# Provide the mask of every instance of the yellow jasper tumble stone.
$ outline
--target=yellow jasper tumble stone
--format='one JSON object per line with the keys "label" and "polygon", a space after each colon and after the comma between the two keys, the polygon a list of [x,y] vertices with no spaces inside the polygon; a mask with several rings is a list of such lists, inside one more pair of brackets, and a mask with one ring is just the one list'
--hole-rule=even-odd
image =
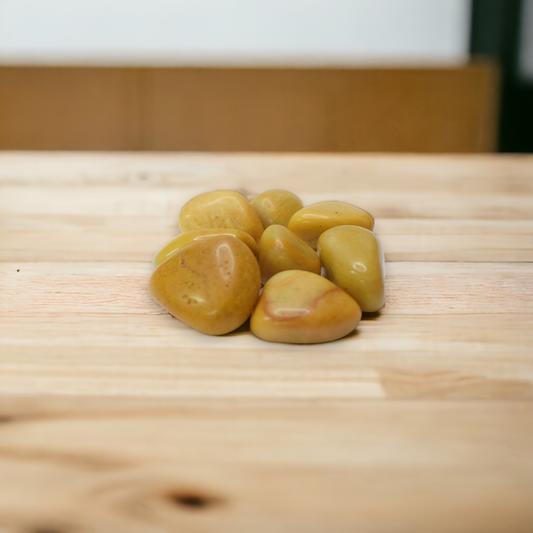
{"label": "yellow jasper tumble stone", "polygon": [[280,225],[270,225],[264,232],[260,240],[258,250],[258,259],[261,272],[262,283],[265,283],[274,275],[280,272],[288,270],[302,270],[320,274],[321,270],[321,265],[317,253],[309,246],[286,228]]}
{"label": "yellow jasper tumble stone", "polygon": [[283,190],[269,190],[259,195],[250,202],[252,207],[259,217],[264,228],[278,224],[287,228],[289,221],[293,214],[303,208],[303,204],[299,198],[290,192]]}
{"label": "yellow jasper tumble stone", "polygon": [[318,253],[323,266],[329,279],[356,300],[364,312],[374,312],[380,309],[385,303],[384,281],[385,271],[383,252],[379,241],[375,234],[367,229],[355,226],[338,226],[323,233],[318,240]]}
{"label": "yellow jasper tumble stone", "polygon": [[199,229],[237,229],[249,234],[258,243],[263,231],[263,226],[258,216],[244,196],[234,191],[213,191],[195,197],[185,204],[179,216],[179,226],[182,233]]}
{"label": "yellow jasper tumble stone", "polygon": [[258,337],[266,341],[290,343],[321,343],[335,340],[345,336],[356,328],[361,318],[361,310],[356,301],[338,287],[326,279],[314,273],[293,270],[279,273],[272,277],[265,285],[251,319],[251,330]]}
{"label": "yellow jasper tumble stone", "polygon": [[318,239],[322,233],[329,229],[337,226],[348,225],[360,226],[369,230],[373,230],[374,222],[372,215],[364,210],[349,204],[338,201],[327,201],[314,204],[298,211],[291,217],[288,225],[288,229],[298,236],[313,248],[316,249]]}
{"label": "yellow jasper tumble stone", "polygon": [[221,335],[232,331],[242,325],[250,315],[257,301],[261,286],[259,266],[254,255],[248,246],[234,236],[223,235],[197,241],[179,250],[156,268],[151,277],[149,285],[150,292],[155,301],[171,314],[194,329],[209,335]]}
{"label": "yellow jasper tumble stone", "polygon": [[249,247],[254,254],[257,255],[257,245],[255,241],[249,234],[239,230],[229,229],[204,229],[200,230],[195,230],[186,232],[179,235],[174,238],[162,247],[154,256],[153,263],[154,268],[158,267],[161,263],[167,259],[173,254],[188,245],[201,240],[215,236],[226,235],[236,237]]}

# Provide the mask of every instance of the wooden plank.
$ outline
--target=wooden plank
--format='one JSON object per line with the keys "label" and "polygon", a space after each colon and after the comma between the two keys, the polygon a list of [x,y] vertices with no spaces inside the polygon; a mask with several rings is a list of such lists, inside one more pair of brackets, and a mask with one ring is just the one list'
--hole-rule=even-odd
{"label": "wooden plank", "polygon": [[[150,261],[157,250],[179,232],[174,214],[165,217],[121,215],[35,215],[11,215],[0,218],[0,261]],[[380,219],[376,220],[375,231],[381,241],[387,261],[437,261],[441,262],[458,261],[481,262],[533,262],[533,221],[521,220],[454,220],[424,219]]]}
{"label": "wooden plank", "polygon": [[453,194],[511,194],[520,195],[533,193],[533,154],[468,155],[378,154],[269,154],[115,153],[31,152],[0,152],[0,185],[71,185],[140,186],[192,188],[196,186],[210,188],[223,186],[232,189],[249,189],[250,194],[258,194],[269,188],[298,187],[305,192],[327,194],[337,191],[360,192],[394,192],[411,191]]}
{"label": "wooden plank", "polygon": [[[34,186],[29,189],[15,186],[2,186],[2,197],[0,201],[0,208],[4,214],[45,215],[105,215],[110,214],[156,216],[163,214],[173,215],[177,217],[185,202],[198,194],[220,188],[216,186],[210,187],[193,187],[178,189],[170,187],[160,187],[156,189],[139,187],[133,188],[95,186],[85,190],[74,187],[51,188]],[[502,194],[443,194],[411,192],[396,193],[383,191],[379,196],[372,192],[330,193],[330,198],[339,198],[339,194],[343,194],[344,200],[367,209],[377,218],[425,218],[533,220],[532,198],[528,195]],[[306,205],[318,202],[324,199],[324,193],[306,193],[298,187],[290,187]]]}
{"label": "wooden plank", "polygon": [[[63,262],[59,263],[1,263],[2,300],[0,310],[1,316],[38,316],[52,313],[161,314],[160,308],[151,299],[147,287],[152,268],[151,263],[96,263]],[[533,265],[526,263],[400,263],[387,263],[386,285],[387,303],[380,313],[384,315],[456,314],[460,313],[519,314],[533,311]]]}
{"label": "wooden plank", "polygon": [[293,347],[264,342],[254,337],[246,327],[225,337],[204,336],[169,316],[151,299],[146,288],[152,267],[145,263],[64,263],[3,263],[0,277],[2,288],[0,341],[5,348],[0,386],[4,392],[40,391],[44,392],[126,394],[196,396],[338,397],[521,398],[532,397],[533,363],[531,358],[533,307],[533,264],[387,263],[387,305],[379,314],[366,316],[357,332],[333,344]]}
{"label": "wooden plank", "polygon": [[526,220],[465,220],[413,219],[387,219],[383,218],[376,221],[375,230],[381,241],[387,261],[425,261],[494,262],[533,261],[533,224]]}
{"label": "wooden plank", "polygon": [[180,531],[219,532],[278,531],[282,532],[425,531],[464,533],[471,532],[531,531],[533,484],[531,453],[533,430],[531,403],[515,402],[316,402],[178,402],[117,399],[87,401],[77,397],[58,399],[12,397],[3,405],[0,452],[0,523],[6,531],[98,531],[102,533],[127,533]]}
{"label": "wooden plank", "polygon": [[[70,262],[17,264],[19,263],[1,263],[1,290],[3,297],[0,309],[1,316],[33,316],[70,313],[127,314],[160,314],[161,310],[152,300],[147,290],[148,282],[152,269],[151,263],[114,263],[110,262],[90,263]],[[381,315],[470,314],[484,313],[495,314],[519,314],[533,311],[533,266],[529,263],[417,263],[400,262],[387,264],[386,283],[387,301]]]}
{"label": "wooden plank", "polygon": [[0,149],[33,150],[134,150],[140,148],[141,130],[139,73],[137,69],[119,68],[47,67],[4,67],[0,68]]}
{"label": "wooden plank", "polygon": [[[276,156],[239,156],[132,155],[131,159],[121,155],[97,156],[32,154],[25,158],[15,154],[0,154],[1,212],[5,215],[45,215],[83,216],[85,221],[95,216],[142,216],[148,225],[153,217],[177,217],[182,205],[195,194],[223,187],[242,191],[251,197],[269,188],[287,188],[300,195],[306,204],[326,199],[323,182],[327,178],[328,194],[333,198],[339,197],[370,210],[376,218],[419,218],[465,220],[533,220],[533,156],[451,158],[442,156],[425,157],[395,156],[373,158],[366,156]],[[33,184],[30,190],[23,185]]]}
{"label": "wooden plank", "polygon": [[368,68],[350,69],[328,68],[108,68],[82,67],[0,67],[0,107],[3,115],[0,130],[0,149],[156,150],[303,151],[489,152],[495,148],[497,105],[497,77],[494,65],[481,63],[451,68]]}
{"label": "wooden plank", "polygon": [[[533,528],[533,357],[533,266],[531,262],[533,159],[529,156],[489,157],[340,156],[102,155],[0,153],[0,461],[0,532],[30,533],[211,531],[348,532],[354,531],[525,532]],[[323,200],[326,193],[379,212],[376,227],[387,252],[387,304],[382,312],[364,316],[358,331],[332,344],[293,346],[265,342],[252,336],[247,326],[221,338],[198,334],[161,310],[148,296],[151,253],[175,231],[180,205],[197,192],[221,187],[241,190],[250,196],[269,187],[290,188],[309,202]]]}
{"label": "wooden plank", "polygon": [[146,70],[146,148],[150,150],[277,151],[310,151],[473,152],[494,151],[497,81],[493,65],[481,64],[459,68],[389,69],[366,68],[352,69],[275,69],[159,68]]}
{"label": "wooden plank", "polygon": [[266,156],[118,155],[29,154],[25,157],[12,153],[0,154],[0,182],[3,186],[0,201],[0,259],[6,261],[104,260],[147,261],[162,244],[178,233],[177,218],[182,205],[195,194],[223,186],[243,191],[251,196],[264,190],[265,186],[289,188],[300,195],[307,204],[324,199],[324,176],[328,177],[328,193],[370,209],[377,218],[376,231],[382,240],[388,261],[532,261],[533,177],[533,158],[525,156],[452,158],[448,156],[417,157],[407,156],[385,156],[378,158],[366,156]]}
{"label": "wooden plank", "polygon": [[197,398],[308,398],[382,399],[501,400],[533,399],[533,361],[531,355],[533,313],[521,315],[469,315],[383,316],[363,319],[356,333],[332,344],[308,346],[290,346],[267,343],[255,338],[245,326],[235,333],[224,337],[207,337],[194,331],[167,315],[117,315],[78,314],[2,318],[0,347],[2,351],[0,394],[77,394],[82,395]]}

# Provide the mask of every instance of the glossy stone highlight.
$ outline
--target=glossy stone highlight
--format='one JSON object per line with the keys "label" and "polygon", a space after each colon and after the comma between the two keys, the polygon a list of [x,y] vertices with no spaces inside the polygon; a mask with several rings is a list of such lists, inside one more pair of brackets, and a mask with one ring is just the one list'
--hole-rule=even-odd
{"label": "glossy stone highlight", "polygon": [[361,318],[361,311],[357,303],[347,294],[325,278],[313,273],[302,271],[285,271],[275,275],[266,284],[251,318],[251,330],[258,337],[268,341],[290,343],[320,343],[336,340],[348,334],[356,328]]}
{"label": "glossy stone highlight", "polygon": [[258,243],[263,231],[263,227],[259,218],[245,197],[235,191],[215,191],[197,196],[185,204],[179,216],[179,226],[182,233],[199,229],[213,229],[217,228],[228,229],[237,229],[249,234]]}
{"label": "glossy stone highlight", "polygon": [[295,213],[291,218],[288,225],[288,229],[290,230],[313,248],[316,249],[318,239],[322,233],[331,228],[343,225],[350,225],[359,226],[372,231],[374,224],[374,219],[369,213],[359,208],[343,202],[335,201],[329,201],[311,205]]}
{"label": "glossy stone highlight", "polygon": [[290,192],[283,190],[269,190],[259,195],[251,201],[251,205],[259,217],[264,228],[278,224],[287,228],[289,221],[293,214],[303,208],[303,204],[299,198]]}
{"label": "glossy stone highlight", "polygon": [[155,301],[175,317],[202,333],[213,335],[220,335],[234,330],[246,321],[256,303],[261,285],[259,268],[256,258],[248,246],[235,237],[223,235],[201,240],[183,248],[159,265],[153,273],[149,285],[150,292]]}
{"label": "glossy stone highlight", "polygon": [[288,270],[302,270],[320,274],[321,270],[321,265],[317,253],[303,241],[286,228],[280,225],[271,225],[264,232],[259,243],[258,252],[258,259],[261,272],[262,282],[265,283],[274,275],[280,272]]}
{"label": "glossy stone highlight", "polygon": [[154,256],[153,263],[154,268],[158,267],[161,263],[167,259],[173,254],[188,245],[210,237],[224,235],[236,237],[249,247],[254,254],[257,255],[257,245],[255,241],[249,234],[239,230],[229,229],[205,229],[203,230],[195,230],[180,234],[163,246]]}
{"label": "glossy stone highlight", "polygon": [[361,227],[353,226],[340,226],[328,230],[322,234],[318,241],[318,251],[320,259],[326,271],[327,277],[356,300],[364,312],[373,312],[378,310],[385,304],[384,282],[385,270],[383,252],[379,241],[374,233]]}

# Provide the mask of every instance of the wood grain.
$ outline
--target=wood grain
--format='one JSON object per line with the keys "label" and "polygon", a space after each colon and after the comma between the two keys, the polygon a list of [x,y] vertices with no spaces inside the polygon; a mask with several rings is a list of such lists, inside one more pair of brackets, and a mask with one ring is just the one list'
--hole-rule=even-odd
{"label": "wood grain", "polygon": [[442,261],[517,262],[533,260],[533,157],[509,156],[494,159],[478,157],[348,156],[227,156],[161,155],[101,156],[97,157],[47,154],[7,154],[0,154],[0,183],[3,187],[0,202],[0,259],[6,261],[148,261],[160,246],[178,233],[177,218],[182,205],[193,195],[223,186],[243,191],[252,196],[269,187],[290,188],[308,203],[323,199],[324,176],[331,191],[340,190],[346,200],[371,210],[377,219],[376,228],[389,261]]}
{"label": "wood grain", "polygon": [[270,151],[378,151],[467,152],[490,151],[494,149],[497,84],[496,70],[489,64],[476,64],[460,68],[390,69],[304,69],[178,69],[160,68],[147,70],[145,75],[146,103],[146,150]]}
{"label": "wood grain", "polygon": [[21,67],[0,66],[0,149],[71,150],[75,149],[96,150],[135,150],[140,148],[141,132],[140,72],[136,69],[116,68],[51,67],[39,68],[29,66]]}
{"label": "wood grain", "polygon": [[[95,263],[66,261],[54,263],[1,263],[1,291],[3,296],[0,309],[0,316],[29,316],[95,313],[103,315],[128,314],[162,314],[162,309],[151,298],[147,289],[149,278],[153,269],[151,263],[119,263],[107,262]],[[484,313],[493,314],[521,314],[533,311],[533,265],[520,263],[505,264],[491,263],[399,263],[386,263],[386,305],[379,313],[383,315],[468,314]]]}
{"label": "wood grain", "polygon": [[305,183],[309,191],[327,194],[326,187],[334,193],[336,187],[351,191],[375,191],[385,188],[397,192],[409,187],[421,191],[450,192],[454,194],[475,193],[503,193],[516,194],[532,192],[533,156],[526,154],[500,154],[496,157],[481,155],[459,155],[389,154],[287,154],[265,155],[260,154],[170,153],[97,153],[53,152],[0,152],[0,182],[4,185],[14,184],[71,185],[138,185],[190,187],[196,185],[210,187],[223,185],[234,189],[249,186],[262,192],[269,183],[276,187]]}
{"label": "wood grain", "polygon": [[[149,222],[134,215],[56,215],[52,214],[12,215],[8,217],[0,217],[0,260],[21,262],[36,261],[119,261],[131,262],[150,261],[160,247],[179,233],[176,217],[173,213],[163,217],[151,216]],[[533,220],[458,220],[381,218],[376,221],[375,231],[381,241],[387,261],[412,261],[533,262]],[[19,201],[17,209],[23,209],[23,201]],[[101,239],[102,231],[106,232],[106,239]]]}
{"label": "wood grain", "polygon": [[[533,426],[530,403],[510,402],[445,403],[428,401],[384,403],[376,401],[309,403],[291,401],[185,402],[122,400],[107,404],[67,396],[55,407],[37,398],[11,402],[20,409],[3,411],[12,414],[11,421],[1,425],[0,472],[9,485],[0,487],[0,523],[9,531],[58,530],[62,531],[139,532],[195,531],[244,532],[251,531],[313,532],[386,531],[487,532],[528,531],[533,518],[530,498],[533,478],[529,465]],[[188,496],[205,503],[198,508],[181,503]]]}
{"label": "wood grain", "polygon": [[[430,531],[451,533],[529,531],[533,528],[533,304],[533,162],[532,156],[357,156],[138,154],[74,154],[2,153],[0,161],[0,533],[282,532],[336,532]],[[238,189],[251,196],[271,187],[291,189],[307,202],[339,197],[372,210],[387,257],[387,303],[381,312],[364,316],[356,332],[332,344],[293,347],[255,339],[246,325],[225,337],[210,337],[197,333],[162,311],[149,297],[147,287],[153,252],[177,231],[178,210],[189,197],[209,189]]]}
{"label": "wood grain", "polygon": [[140,395],[144,397],[277,398],[371,398],[382,399],[417,398],[421,399],[506,400],[531,399],[533,395],[533,366],[531,355],[533,313],[520,316],[494,315],[445,316],[440,315],[383,317],[363,320],[356,333],[331,346],[292,347],[268,344],[253,337],[247,328],[221,338],[206,338],[180,324],[169,316],[103,316],[94,314],[65,317],[49,316],[2,319],[2,375],[0,381],[0,392],[4,394],[69,394],[114,396],[119,395]]}
{"label": "wood grain", "polygon": [[96,150],[305,151],[340,152],[344,151],[489,152],[495,148],[498,82],[496,67],[486,62],[454,67],[426,68],[128,68],[0,66],[0,148],[15,150]]}

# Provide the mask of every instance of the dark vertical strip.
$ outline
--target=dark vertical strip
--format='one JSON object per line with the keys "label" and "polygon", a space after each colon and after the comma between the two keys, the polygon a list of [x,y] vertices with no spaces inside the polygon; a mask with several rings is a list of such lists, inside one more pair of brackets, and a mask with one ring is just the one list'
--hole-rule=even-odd
{"label": "dark vertical strip", "polygon": [[533,152],[533,85],[520,77],[518,62],[520,50],[520,37],[521,19],[523,0],[472,0],[472,11],[470,48],[472,57],[488,57],[497,62],[500,68],[501,80],[499,130],[498,148],[500,152]]}

